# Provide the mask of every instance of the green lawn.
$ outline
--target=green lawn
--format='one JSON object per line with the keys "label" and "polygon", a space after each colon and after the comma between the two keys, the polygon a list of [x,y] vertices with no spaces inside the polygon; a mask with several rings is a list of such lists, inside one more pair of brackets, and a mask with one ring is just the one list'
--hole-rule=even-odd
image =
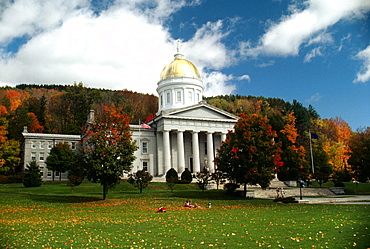
{"label": "green lawn", "polygon": [[[224,191],[211,190],[202,192],[194,185],[176,185],[173,192],[168,191],[163,183],[152,183],[142,194],[127,183],[122,183],[109,193],[106,201],[101,201],[101,187],[97,184],[85,183],[75,188],[73,195],[64,183],[46,183],[38,188],[25,188],[20,184],[0,185],[0,203],[1,215],[0,248],[20,248],[24,247],[45,248],[120,248],[124,247],[139,248],[205,248],[213,247],[236,248],[364,248],[370,247],[370,205],[296,204],[287,204],[275,203],[271,200],[246,200],[226,195]],[[193,203],[201,205],[199,209],[182,207],[186,199],[192,199]],[[156,209],[161,206],[168,208],[166,213],[155,213]],[[212,202],[212,208],[206,208],[208,202]]]}

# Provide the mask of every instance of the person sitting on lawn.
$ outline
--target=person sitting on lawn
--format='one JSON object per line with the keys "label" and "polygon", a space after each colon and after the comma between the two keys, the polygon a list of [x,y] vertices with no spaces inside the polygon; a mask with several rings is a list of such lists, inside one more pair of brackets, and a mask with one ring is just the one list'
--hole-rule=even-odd
{"label": "person sitting on lawn", "polygon": [[166,212],[166,208],[160,207],[160,209],[159,207],[157,211],[155,212],[160,213]]}
{"label": "person sitting on lawn", "polygon": [[184,205],[186,207],[192,207],[191,202],[191,200],[187,200]]}

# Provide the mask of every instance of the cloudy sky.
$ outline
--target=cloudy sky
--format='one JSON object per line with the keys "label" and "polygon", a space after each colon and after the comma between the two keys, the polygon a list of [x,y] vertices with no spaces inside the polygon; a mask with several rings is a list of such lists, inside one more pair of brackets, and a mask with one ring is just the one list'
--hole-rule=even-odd
{"label": "cloudy sky", "polygon": [[156,88],[162,68],[172,61],[176,48],[176,40],[182,40],[181,52],[199,68],[206,88],[205,96],[234,94],[282,98],[286,101],[297,100],[305,106],[312,105],[323,118],[340,117],[349,123],[353,130],[370,125],[370,0],[364,0],[200,0],[111,0],[0,0],[0,86],[24,83],[63,84],[82,82],[88,87],[105,88],[118,90],[125,89],[145,93],[156,93]]}

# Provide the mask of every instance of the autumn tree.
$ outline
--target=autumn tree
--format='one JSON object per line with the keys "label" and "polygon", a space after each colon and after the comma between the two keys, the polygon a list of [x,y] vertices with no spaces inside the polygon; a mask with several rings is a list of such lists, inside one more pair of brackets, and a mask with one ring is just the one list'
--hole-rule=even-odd
{"label": "autumn tree", "polygon": [[86,128],[83,138],[83,153],[86,166],[88,179],[95,183],[100,183],[103,188],[103,199],[107,198],[108,190],[120,183],[120,179],[125,171],[130,171],[133,162],[135,158],[133,154],[137,148],[134,141],[132,141],[129,124],[129,119],[126,115],[122,114],[120,109],[108,108],[106,106],[97,112],[97,119],[94,123],[90,123]]}
{"label": "autumn tree", "polygon": [[[72,170],[80,165],[77,164],[77,157],[75,153],[76,152],[73,152],[68,143],[59,143],[51,149],[49,154],[45,162],[49,170],[53,171],[53,182],[54,180],[54,172],[57,172],[64,173],[67,171]],[[60,181],[61,179],[61,173],[60,175]]]}
{"label": "autumn tree", "polygon": [[282,144],[282,151],[281,156],[284,163],[282,167],[279,168],[278,175],[279,180],[296,180],[299,178],[304,179],[308,177],[308,163],[306,159],[306,152],[303,146],[297,145],[297,138],[299,135],[297,131],[296,122],[296,118],[293,111],[291,111],[286,114],[284,128],[280,132],[279,137]]}
{"label": "autumn tree", "polygon": [[8,176],[16,173],[16,169],[20,164],[21,159],[20,158],[20,143],[17,141],[12,139],[8,140],[7,133],[8,123],[6,119],[1,115],[6,113],[4,108],[0,108],[0,175],[4,175]]}
{"label": "autumn tree", "polygon": [[244,184],[244,194],[246,194],[247,188],[246,189],[247,184],[261,184],[261,186],[266,186],[274,177],[277,167],[281,166],[279,145],[274,142],[276,134],[268,123],[266,118],[264,118],[256,114],[250,115],[241,115],[241,119],[237,123],[234,128],[235,132],[229,132],[226,139],[222,144],[215,159],[218,170],[226,173],[230,181],[238,183]]}
{"label": "autumn tree", "polygon": [[153,176],[148,172],[144,170],[139,170],[135,173],[133,173],[128,176],[128,183],[132,184],[135,187],[139,189],[140,193],[142,193],[142,190],[148,186],[149,182],[151,182],[153,178]]}
{"label": "autumn tree", "polygon": [[370,127],[365,127],[367,128],[362,128],[353,133],[351,138],[350,145],[351,150],[349,162],[354,173],[355,179],[361,182],[366,182],[370,180]]}

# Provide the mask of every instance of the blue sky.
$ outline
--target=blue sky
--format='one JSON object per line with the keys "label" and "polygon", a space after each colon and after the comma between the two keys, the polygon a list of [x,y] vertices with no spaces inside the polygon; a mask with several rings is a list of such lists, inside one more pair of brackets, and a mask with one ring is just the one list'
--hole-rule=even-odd
{"label": "blue sky", "polygon": [[0,5],[0,86],[24,83],[57,84],[71,84],[82,81],[86,86],[119,90],[126,89],[144,93],[156,93],[156,88],[162,68],[171,61],[176,50],[176,40],[182,40],[181,52],[199,68],[206,88],[205,96],[234,94],[282,98],[286,101],[297,100],[305,106],[312,105],[323,118],[341,117],[355,130],[360,127],[370,126],[370,0],[364,0],[211,0],[121,0],[97,1],[77,0],[73,1],[55,0],[51,1],[35,0],[1,0]]}

